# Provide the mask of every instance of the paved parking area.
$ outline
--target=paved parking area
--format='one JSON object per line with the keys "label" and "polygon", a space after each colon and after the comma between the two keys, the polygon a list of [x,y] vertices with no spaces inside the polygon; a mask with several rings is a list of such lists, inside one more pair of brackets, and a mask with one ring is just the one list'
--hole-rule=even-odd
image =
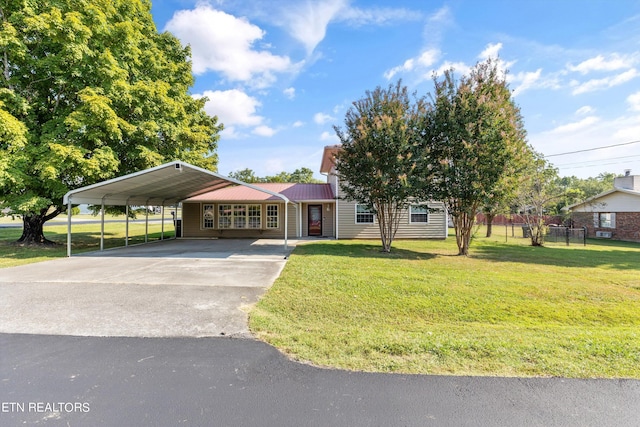
{"label": "paved parking area", "polygon": [[[91,336],[158,337],[248,336],[247,311],[273,283],[286,263],[283,240],[228,239],[210,240],[184,240],[178,239],[79,255],[68,258],[4,269],[0,270],[0,332],[15,333]],[[289,249],[296,245],[296,241],[290,241]]]}

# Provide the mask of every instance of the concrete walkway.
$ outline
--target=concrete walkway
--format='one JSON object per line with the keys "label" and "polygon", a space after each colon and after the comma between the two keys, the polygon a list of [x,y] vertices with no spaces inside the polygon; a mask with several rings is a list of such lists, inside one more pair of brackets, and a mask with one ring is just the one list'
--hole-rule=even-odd
{"label": "concrete walkway", "polygon": [[0,332],[15,333],[91,336],[160,337],[248,336],[247,310],[277,278],[286,263],[283,242],[278,240],[229,239],[209,240],[183,240],[179,239],[79,255],[67,258],[0,270]]}

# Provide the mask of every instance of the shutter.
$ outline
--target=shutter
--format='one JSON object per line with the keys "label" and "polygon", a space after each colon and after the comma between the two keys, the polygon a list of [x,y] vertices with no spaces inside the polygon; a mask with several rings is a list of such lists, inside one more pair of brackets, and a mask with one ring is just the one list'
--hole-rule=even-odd
{"label": "shutter", "polygon": [[594,228],[599,228],[599,212],[598,214],[597,212],[593,214],[593,224]]}
{"label": "shutter", "polygon": [[611,213],[611,228],[616,228],[616,215],[615,213]]}

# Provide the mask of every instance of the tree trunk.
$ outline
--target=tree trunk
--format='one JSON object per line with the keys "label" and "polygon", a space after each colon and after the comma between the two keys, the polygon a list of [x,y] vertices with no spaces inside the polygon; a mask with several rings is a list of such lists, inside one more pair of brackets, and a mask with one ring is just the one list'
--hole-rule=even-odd
{"label": "tree trunk", "polygon": [[487,238],[491,237],[492,233],[492,223],[495,216],[495,214],[489,213],[484,214],[486,215],[487,226],[486,235]]}
{"label": "tree trunk", "polygon": [[467,213],[461,213],[453,217],[454,221],[456,236],[456,242],[459,250],[458,255],[468,256],[471,237],[472,231],[475,215],[471,215]]}
{"label": "tree trunk", "polygon": [[52,213],[47,215],[48,209],[42,209],[39,214],[34,212],[23,215],[23,231],[21,236],[17,241],[17,243],[25,245],[55,245],[56,243],[47,239],[44,235],[43,230],[44,223],[58,215],[61,211],[57,209]]}

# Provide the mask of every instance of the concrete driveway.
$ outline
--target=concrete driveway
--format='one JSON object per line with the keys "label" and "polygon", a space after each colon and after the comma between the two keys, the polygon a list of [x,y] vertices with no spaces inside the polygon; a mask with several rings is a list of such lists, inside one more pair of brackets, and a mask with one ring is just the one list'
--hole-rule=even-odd
{"label": "concrete driveway", "polygon": [[[68,258],[4,269],[0,270],[0,332],[15,333],[92,336],[153,337],[250,336],[247,325],[247,311],[273,283],[285,265],[285,253],[282,240],[221,239],[217,240],[170,240],[143,245],[78,255]],[[296,244],[292,241],[288,249]]]}

